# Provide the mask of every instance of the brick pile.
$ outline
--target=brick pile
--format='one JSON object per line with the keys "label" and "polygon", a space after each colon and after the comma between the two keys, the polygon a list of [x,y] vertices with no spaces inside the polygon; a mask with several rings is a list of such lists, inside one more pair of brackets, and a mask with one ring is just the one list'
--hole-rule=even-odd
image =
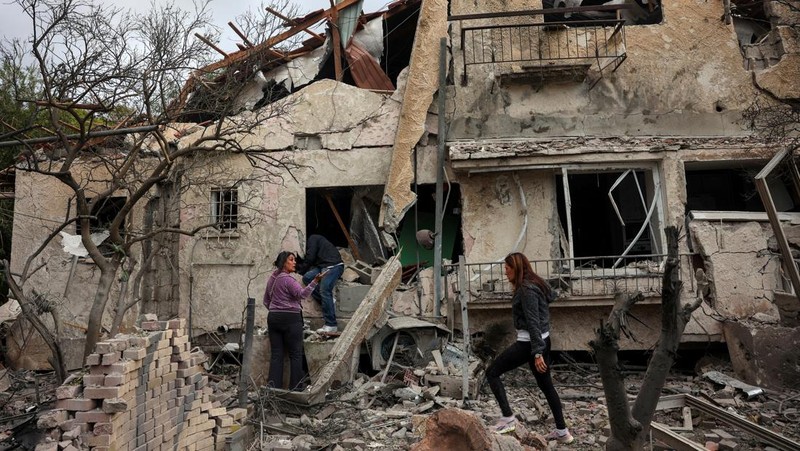
{"label": "brick pile", "polygon": [[120,335],[97,344],[95,353],[87,357],[88,371],[81,376],[72,376],[56,390],[57,403],[54,409],[41,415],[38,422],[39,429],[50,429],[46,441],[36,446],[37,451],[92,449],[99,451],[147,451],[173,449],[196,451],[223,449],[227,438],[241,427],[246,415],[246,409],[227,409],[219,404],[200,365],[206,358],[202,351],[192,352],[184,318],[158,322],[154,315],[144,315],[141,325],[142,334]]}

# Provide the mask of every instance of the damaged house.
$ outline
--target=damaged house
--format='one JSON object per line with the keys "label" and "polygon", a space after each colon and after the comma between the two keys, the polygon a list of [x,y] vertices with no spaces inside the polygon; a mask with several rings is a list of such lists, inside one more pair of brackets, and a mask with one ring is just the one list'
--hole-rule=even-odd
{"label": "damaged house", "polygon": [[[640,341],[623,340],[625,349],[647,349],[657,333],[665,225],[682,227],[681,265],[685,299],[694,298],[699,270],[708,280],[713,302],[696,311],[683,336],[684,343],[745,342],[752,331],[729,321],[755,317],[778,322],[780,301],[797,302],[789,273],[752,177],[781,149],[763,143],[741,118],[763,90],[780,99],[798,99],[796,36],[781,27],[787,13],[768,1],[761,11],[739,8],[736,2],[652,1],[610,5],[599,2],[521,2],[400,0],[379,13],[362,14],[359,2],[348,0],[289,22],[284,32],[263,43],[247,43],[191,80],[173,106],[181,118],[170,131],[177,147],[204,133],[219,106],[247,112],[281,102],[285,110],[240,139],[293,161],[293,171],[265,180],[255,176],[260,164],[244,155],[221,155],[212,168],[192,169],[212,186],[186,187],[177,199],[166,191],[130,216],[131,226],[148,222],[179,223],[186,229],[209,222],[217,227],[142,245],[138,259],[154,262],[141,279],[141,311],[130,312],[129,327],[138,313],[187,318],[192,340],[209,346],[237,340],[241,327],[246,299],[260,300],[273,257],[281,250],[303,251],[307,236],[321,233],[343,250],[354,275],[339,284],[337,309],[344,324],[355,311],[381,265],[399,251],[404,283],[391,294],[390,307],[395,313],[431,320],[445,317],[450,328],[475,333],[508,323],[510,300],[501,261],[510,251],[524,252],[561,294],[553,306],[553,348],[559,350],[584,350],[598,323],[607,317],[616,291],[643,291],[647,299],[633,310],[642,323],[632,326]],[[90,260],[77,259],[53,242],[44,253],[44,269],[31,277],[31,284],[58,295],[65,309],[62,342],[81,342],[90,303],[89,283],[97,276]],[[54,183],[17,171],[12,266],[18,267],[51,230],[38,217],[62,218],[70,198]],[[794,246],[800,199],[790,177],[773,176],[768,181],[780,222]],[[21,368],[46,368],[47,351],[20,321],[7,339],[11,359]],[[416,242],[420,230],[436,230],[434,251]],[[787,347],[798,335],[776,329],[771,339]],[[302,33],[306,39],[299,47],[284,52],[278,44]],[[314,303],[307,303],[305,317],[318,322],[321,315]],[[338,24],[327,32],[312,31],[320,20]],[[266,325],[266,309],[256,308],[256,325]],[[468,302],[467,315],[456,314],[458,302]],[[440,65],[448,69],[441,88],[437,79]],[[768,382],[751,366],[756,382]]]}

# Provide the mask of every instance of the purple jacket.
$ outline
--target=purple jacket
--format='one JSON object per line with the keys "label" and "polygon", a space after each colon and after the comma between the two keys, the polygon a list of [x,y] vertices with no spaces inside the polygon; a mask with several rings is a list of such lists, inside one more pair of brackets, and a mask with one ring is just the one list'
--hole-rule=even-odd
{"label": "purple jacket", "polygon": [[313,280],[304,288],[288,273],[276,269],[270,276],[267,282],[263,302],[266,308],[271,311],[294,312],[302,312],[301,300],[309,296],[316,286],[317,282]]}

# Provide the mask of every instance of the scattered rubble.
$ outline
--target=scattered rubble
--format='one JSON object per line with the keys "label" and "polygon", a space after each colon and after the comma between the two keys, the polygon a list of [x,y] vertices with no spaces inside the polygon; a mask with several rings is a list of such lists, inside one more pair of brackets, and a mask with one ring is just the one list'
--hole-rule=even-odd
{"label": "scattered rubble", "polygon": [[[450,342],[429,353],[430,360],[410,367],[394,360],[379,371],[361,365],[370,374],[356,373],[350,381],[328,387],[323,401],[312,405],[297,404],[266,388],[250,392],[251,407],[246,418],[243,410],[238,410],[239,425],[250,424],[255,448],[265,450],[328,450],[413,449],[418,451],[456,449],[526,450],[553,449],[586,450],[603,449],[609,432],[603,389],[595,364],[577,363],[566,353],[553,366],[554,378],[564,404],[566,420],[576,440],[568,446],[544,442],[543,436],[553,428],[550,412],[527,367],[514,370],[505,376],[506,387],[520,425],[514,432],[499,437],[488,429],[500,412],[483,379],[483,362],[471,356],[468,367],[469,394],[463,399],[459,343]],[[654,415],[654,442],[649,449],[669,449],[673,447],[658,440],[676,440],[698,449],[755,450],[793,449],[764,440],[763,431],[775,432],[790,444],[800,441],[800,392],[763,389],[759,394],[735,389],[732,367],[722,360],[713,360],[713,367],[698,365],[697,374],[673,373],[666,382],[662,398],[664,405]],[[0,451],[15,447],[33,449],[38,440],[45,440],[50,431],[57,430],[60,436],[52,442],[57,448],[61,442],[67,447],[87,437],[85,431],[66,427],[71,410],[48,410],[70,401],[74,410],[79,402],[98,402],[92,398],[82,398],[72,391],[86,391],[86,374],[79,385],[55,386],[52,374],[7,371],[11,386],[0,395],[2,411]],[[201,393],[206,415],[219,415],[216,409],[232,407],[237,401],[234,365],[221,363],[211,368],[218,373],[201,376]],[[635,396],[644,376],[644,367],[629,366],[625,374],[629,393]],[[125,408],[127,400],[122,397],[103,398],[99,413],[110,415]],[[702,409],[678,402],[684,396],[714,406],[715,410]],[[102,422],[93,427],[103,433]],[[136,348],[125,349],[130,357]],[[100,364],[105,356],[98,354]]]}

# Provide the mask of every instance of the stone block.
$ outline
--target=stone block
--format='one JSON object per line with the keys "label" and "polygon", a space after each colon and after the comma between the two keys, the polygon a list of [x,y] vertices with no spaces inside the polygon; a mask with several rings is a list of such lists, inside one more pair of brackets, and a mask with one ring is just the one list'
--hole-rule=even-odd
{"label": "stone block", "polygon": [[726,322],[723,327],[724,334],[732,364],[737,377],[750,384],[778,390],[787,388],[794,389],[800,388],[800,329],[773,325],[750,325],[738,322]]}
{"label": "stone block", "polygon": [[63,385],[56,388],[56,398],[59,400],[65,399],[74,398],[78,396],[82,389],[81,385]]}
{"label": "stone block", "polygon": [[40,429],[50,429],[58,427],[60,423],[61,423],[67,420],[67,411],[62,409],[54,409],[52,410],[46,411],[39,414],[37,421],[37,427]]}

